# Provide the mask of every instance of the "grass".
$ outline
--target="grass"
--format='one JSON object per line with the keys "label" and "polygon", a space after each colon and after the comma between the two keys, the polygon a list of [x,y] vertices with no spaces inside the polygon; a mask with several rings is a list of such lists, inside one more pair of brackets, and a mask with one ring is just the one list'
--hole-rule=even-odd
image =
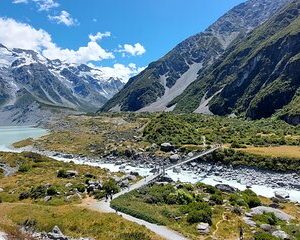
{"label": "grass", "polygon": [[72,237],[90,237],[101,240],[104,239],[111,239],[122,240],[127,233],[139,233],[140,236],[145,236],[140,240],[160,240],[161,238],[156,236],[144,227],[125,220],[121,217],[115,214],[100,213],[73,206],[47,206],[27,204],[14,204],[4,203],[0,205],[0,227],[8,233],[14,234],[16,228],[27,220],[32,220],[36,223],[35,227],[37,231],[51,231],[56,224],[63,232],[65,234]]}
{"label": "grass", "polygon": [[245,148],[237,149],[240,151],[252,154],[260,155],[270,157],[275,157],[290,158],[299,159],[300,161],[300,147],[298,146],[288,146],[284,145],[285,146],[260,147],[252,147],[252,146]]}
{"label": "grass", "polygon": [[[5,191],[0,194],[0,196],[4,202],[17,202],[20,193],[29,191],[33,188],[43,185],[49,184],[55,187],[59,192],[63,193],[71,191],[77,184],[84,184],[86,179],[85,174],[88,173],[95,176],[98,180],[105,180],[110,176],[107,170],[99,168],[55,161],[51,159],[37,154],[29,153],[0,153],[0,162],[7,164],[13,167],[18,165],[25,166],[26,172],[17,171],[14,175],[7,177],[0,176],[0,185]],[[66,179],[57,177],[57,173],[59,169],[74,170],[78,172],[79,176],[75,178]],[[64,200],[64,193],[54,198],[46,204],[68,204]],[[66,187],[66,183],[71,183],[73,187]]]}
{"label": "grass", "polygon": [[[75,154],[82,154],[82,155],[95,157],[104,156],[114,151],[123,154],[126,149],[133,149],[146,148],[150,144],[145,142],[134,140],[141,135],[143,126],[147,123],[148,119],[141,115],[136,117],[136,116],[130,114],[118,115],[103,115],[94,117],[90,116],[70,116],[58,123],[55,123],[51,128],[52,130],[50,134],[34,141],[33,145],[37,148],[45,149],[59,152]],[[22,146],[22,142],[16,144]],[[63,123],[63,127],[59,126]]]}

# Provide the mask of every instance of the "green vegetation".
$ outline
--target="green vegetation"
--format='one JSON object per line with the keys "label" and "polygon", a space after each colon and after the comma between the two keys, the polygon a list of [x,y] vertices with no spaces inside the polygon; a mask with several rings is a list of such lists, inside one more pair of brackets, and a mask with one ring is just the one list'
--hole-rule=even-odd
{"label": "green vegetation", "polygon": [[282,121],[272,119],[255,121],[247,121],[240,119],[211,116],[196,114],[183,114],[163,113],[156,116],[154,115],[149,123],[144,130],[144,136],[148,141],[157,143],[170,142],[177,145],[191,144],[200,145],[203,143],[202,136],[206,136],[206,143],[224,143],[246,145],[258,145],[262,146],[275,145],[300,145],[300,127],[294,127]]}
{"label": "green vegetation", "polygon": [[[196,239],[199,235],[196,227],[198,223],[203,222],[211,225],[211,229],[215,229],[218,222],[222,220],[222,216],[226,211],[226,206],[231,206],[223,203],[224,200],[229,203],[230,195],[221,192],[214,187],[199,183],[194,185],[190,184],[179,184],[175,185],[171,184],[160,185],[156,184],[125,194],[115,199],[111,202],[111,206],[117,210],[147,221],[154,223],[168,226],[192,239]],[[248,204],[254,206],[253,199],[259,201],[258,197],[253,192],[246,191],[235,194],[245,200],[245,207],[248,208]],[[231,217],[235,223],[230,225],[232,230],[228,238],[235,236],[238,232],[238,225],[242,225],[238,214],[232,214]],[[225,233],[220,230],[219,236]],[[248,229],[245,225],[246,232],[248,233]],[[224,224],[228,224],[226,221]]]}

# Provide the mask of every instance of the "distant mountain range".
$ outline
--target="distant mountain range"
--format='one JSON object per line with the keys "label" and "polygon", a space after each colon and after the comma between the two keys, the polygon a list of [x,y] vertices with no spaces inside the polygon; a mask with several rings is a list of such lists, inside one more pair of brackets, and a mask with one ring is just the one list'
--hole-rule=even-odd
{"label": "distant mountain range", "polygon": [[63,113],[76,111],[77,112],[86,112],[95,111],[122,88],[124,84],[121,80],[111,78],[107,79],[99,69],[94,69],[84,64],[80,65],[68,64],[64,63],[59,60],[49,60],[38,53],[30,50],[16,49],[9,49],[0,44],[0,112],[1,118],[0,123],[8,123],[13,122],[16,124],[32,124],[38,122],[45,117],[50,117],[53,111]]}
{"label": "distant mountain range", "polygon": [[253,119],[268,117],[275,115],[291,123],[296,124],[300,122],[300,92],[299,87],[300,83],[299,48],[300,41],[299,0],[251,0],[239,5],[228,12],[205,31],[189,38],[178,45],[164,57],[157,61],[149,64],[148,68],[135,77],[131,78],[124,88],[103,106],[101,111],[132,111],[149,112],[162,111],[191,112],[222,115],[241,116]]}

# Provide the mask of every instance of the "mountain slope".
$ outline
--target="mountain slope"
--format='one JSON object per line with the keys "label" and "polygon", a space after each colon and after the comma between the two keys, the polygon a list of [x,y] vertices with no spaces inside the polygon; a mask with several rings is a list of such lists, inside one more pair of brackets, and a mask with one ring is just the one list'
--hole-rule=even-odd
{"label": "mountain slope", "polygon": [[187,88],[184,93],[171,103],[176,105],[175,111],[183,112],[190,112],[194,111],[199,113],[208,112],[219,115],[228,115],[230,114],[241,115],[254,119],[269,117],[273,115],[277,110],[283,109],[277,115],[290,122],[296,124],[297,117],[300,113],[299,103],[300,69],[300,1],[296,0],[291,3],[277,15],[272,18],[262,26],[255,30],[245,39],[232,47],[213,65],[199,76],[198,79]]}
{"label": "mountain slope", "polygon": [[169,103],[181,94],[197,77],[199,72],[203,71],[216,61],[233,42],[237,39],[243,38],[246,34],[264,22],[290,0],[250,0],[234,8],[222,17],[205,31],[189,38],[177,46],[165,56],[156,62],[151,63],[148,68],[138,75],[130,79],[123,89],[104,105],[101,111],[166,111],[173,110],[174,106],[169,108]]}
{"label": "mountain slope", "polygon": [[0,44],[0,110],[2,118],[1,123],[6,115],[6,123],[10,120],[17,122],[27,121],[26,118],[31,118],[27,114],[35,115],[36,119],[40,118],[41,107],[43,106],[42,117],[46,113],[47,109],[60,109],[74,111],[83,111],[81,112],[95,111],[117,92],[125,85],[118,79],[105,79],[101,70],[91,68],[86,65],[65,64],[59,60],[50,60],[35,52],[30,50],[14,49],[9,49]]}

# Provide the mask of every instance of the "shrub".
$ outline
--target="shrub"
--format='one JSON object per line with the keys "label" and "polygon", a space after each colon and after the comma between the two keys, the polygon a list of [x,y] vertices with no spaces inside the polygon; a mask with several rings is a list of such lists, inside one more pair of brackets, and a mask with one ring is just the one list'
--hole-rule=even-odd
{"label": "shrub", "polygon": [[28,192],[22,192],[21,194],[20,192],[19,199],[20,200],[28,199],[30,197],[30,193]]}
{"label": "shrub", "polygon": [[86,189],[85,185],[81,184],[77,184],[77,186],[76,184],[74,188],[76,188],[79,192],[84,193]]}
{"label": "shrub", "polygon": [[57,191],[55,187],[53,186],[52,186],[48,188],[46,192],[48,194],[46,195],[53,196],[57,194]]}
{"label": "shrub", "polygon": [[274,213],[264,213],[262,214],[253,216],[254,220],[259,221],[261,223],[263,223],[273,225],[273,226],[278,224],[280,220],[278,219]]}
{"label": "shrub", "polygon": [[103,184],[103,188],[105,191],[105,192],[109,194],[114,193],[114,194],[119,192],[120,190],[119,186],[118,186],[116,181],[114,179],[110,179],[106,181]]}
{"label": "shrub", "polygon": [[218,205],[222,205],[223,203],[223,198],[221,194],[214,194],[210,196],[210,200],[214,202],[214,203]]}
{"label": "shrub", "polygon": [[68,178],[67,173],[65,169],[60,169],[57,174],[57,177],[60,178],[67,178],[67,176]]}
{"label": "shrub", "polygon": [[28,164],[24,163],[20,165],[18,171],[23,173],[28,172],[31,168],[32,167]]}
{"label": "shrub", "polygon": [[268,233],[264,232],[258,232],[260,233],[256,233],[254,237],[255,240],[277,240],[279,239],[275,237]]}
{"label": "shrub", "polygon": [[197,223],[202,222],[212,224],[212,216],[211,212],[203,210],[195,210],[191,212],[190,212],[187,217],[187,221],[190,223]]}
{"label": "shrub", "polygon": [[32,188],[30,192],[30,197],[34,199],[36,199],[41,198],[46,196],[46,194],[47,188],[44,186],[40,185],[40,186],[35,187],[37,188]]}
{"label": "shrub", "polygon": [[106,192],[102,190],[95,190],[93,194],[94,198],[100,200],[104,198],[106,194]]}
{"label": "shrub", "polygon": [[187,204],[192,202],[193,200],[193,196],[187,192],[181,189],[177,191],[177,203],[180,204]]}

